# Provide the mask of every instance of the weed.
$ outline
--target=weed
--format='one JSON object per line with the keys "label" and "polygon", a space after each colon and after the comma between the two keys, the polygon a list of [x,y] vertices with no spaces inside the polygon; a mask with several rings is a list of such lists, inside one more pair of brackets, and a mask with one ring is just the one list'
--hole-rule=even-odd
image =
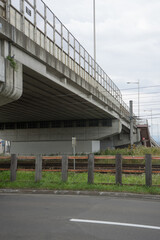
{"label": "weed", "polygon": [[142,146],[138,146],[134,149],[125,148],[121,149],[112,149],[108,148],[104,151],[101,151],[94,154],[97,155],[114,155],[118,154],[132,156],[144,156],[146,154],[152,154],[153,156],[157,156],[159,155],[160,157],[160,148],[156,147],[152,147],[148,148]]}
{"label": "weed", "polygon": [[16,71],[17,71],[17,64],[13,57],[9,56],[7,56],[7,58],[10,62],[10,66]]}

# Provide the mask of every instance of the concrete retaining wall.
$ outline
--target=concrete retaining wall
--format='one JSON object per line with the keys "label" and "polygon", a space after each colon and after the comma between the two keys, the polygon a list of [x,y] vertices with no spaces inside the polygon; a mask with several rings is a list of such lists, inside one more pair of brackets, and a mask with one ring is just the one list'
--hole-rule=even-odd
{"label": "concrete retaining wall", "polygon": [[[11,153],[14,154],[72,154],[73,152],[72,145],[72,141],[43,141],[41,142],[12,142],[11,145]],[[100,141],[77,141],[76,149],[76,153],[85,153],[96,152],[100,150]]]}

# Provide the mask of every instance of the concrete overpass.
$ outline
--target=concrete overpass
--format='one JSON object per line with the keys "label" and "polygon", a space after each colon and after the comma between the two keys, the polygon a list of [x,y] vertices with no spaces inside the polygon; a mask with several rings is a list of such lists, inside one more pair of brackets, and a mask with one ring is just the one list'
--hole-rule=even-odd
{"label": "concrete overpass", "polygon": [[[51,11],[42,1],[32,0],[23,0],[19,1],[7,0],[0,0],[0,138],[11,141],[11,152],[14,153],[68,153],[72,152],[71,140],[73,136],[77,138],[77,152],[89,152],[96,151],[110,147],[115,147],[128,145],[130,141],[129,137],[130,125],[129,109],[122,99],[121,91],[118,88],[103,70],[93,59],[89,54]],[[140,140],[139,133],[135,125],[134,128],[134,143]]]}

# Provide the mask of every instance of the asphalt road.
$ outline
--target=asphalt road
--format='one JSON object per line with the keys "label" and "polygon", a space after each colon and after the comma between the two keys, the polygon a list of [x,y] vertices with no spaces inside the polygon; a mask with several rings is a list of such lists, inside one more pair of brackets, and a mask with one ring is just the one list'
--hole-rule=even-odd
{"label": "asphalt road", "polygon": [[[160,202],[151,200],[123,199],[122,198],[89,196],[74,196],[43,194],[0,194],[0,239],[5,240],[13,240],[17,239],[30,240],[34,239],[35,240],[68,240],[72,239],[77,240],[88,240],[92,239],[101,240],[142,240],[159,240],[160,238]],[[79,218],[81,220],[88,220],[88,222],[78,222]],[[128,226],[124,226],[123,223],[132,224]],[[159,229],[153,229],[152,226],[157,226]],[[90,223],[90,220],[99,221]]]}

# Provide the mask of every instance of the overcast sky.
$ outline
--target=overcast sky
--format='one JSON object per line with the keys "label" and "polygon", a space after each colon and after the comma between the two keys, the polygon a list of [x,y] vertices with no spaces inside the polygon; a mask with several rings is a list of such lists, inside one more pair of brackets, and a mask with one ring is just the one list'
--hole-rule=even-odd
{"label": "overcast sky", "polygon": [[[137,89],[138,84],[127,84],[127,81],[134,82],[140,81],[140,116],[146,116],[149,120],[149,124],[151,124],[151,109],[152,111],[152,132],[157,138],[160,131],[160,106],[159,108],[160,100],[160,0],[96,0],[96,22],[97,54],[97,62],[122,91],[124,101],[128,104],[130,99],[134,101],[134,110],[137,115],[138,100]],[[43,0],[47,5],[92,56],[93,56],[93,0]]]}

